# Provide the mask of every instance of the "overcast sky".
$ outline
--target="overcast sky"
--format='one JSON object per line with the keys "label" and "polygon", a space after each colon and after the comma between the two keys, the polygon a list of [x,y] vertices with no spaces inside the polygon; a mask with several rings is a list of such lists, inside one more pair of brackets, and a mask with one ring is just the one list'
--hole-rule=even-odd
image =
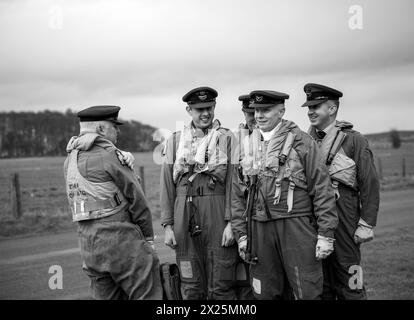
{"label": "overcast sky", "polygon": [[[175,121],[189,121],[181,97],[195,86],[209,85],[218,91],[216,115],[225,127],[234,128],[242,121],[241,107],[237,97],[256,89],[269,89],[289,93],[291,98],[286,102],[286,118],[294,121],[306,131],[308,124],[306,109],[299,108],[305,99],[303,87],[306,82],[316,82],[335,87],[345,93],[341,103],[339,118],[352,122],[359,131],[366,133],[385,131],[391,128],[414,129],[414,18],[414,2],[410,0],[376,1],[334,1],[330,0],[302,1],[251,0],[247,1],[206,0],[80,1],[10,1],[0,1],[0,111],[55,110],[79,110],[96,104],[113,104],[122,106],[120,117],[128,120],[133,119],[161,128],[175,130]],[[348,11],[351,5],[360,5],[363,11],[363,30],[351,30],[348,20],[354,15]]]}

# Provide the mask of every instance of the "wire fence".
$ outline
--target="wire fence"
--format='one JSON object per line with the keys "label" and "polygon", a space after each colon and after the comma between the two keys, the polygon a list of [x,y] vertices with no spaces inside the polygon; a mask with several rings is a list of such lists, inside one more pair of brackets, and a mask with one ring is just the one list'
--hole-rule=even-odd
{"label": "wire fence", "polygon": [[[19,218],[24,215],[39,215],[44,216],[57,215],[70,216],[63,175],[63,166],[64,158],[60,157],[53,158],[13,159],[0,159],[0,200],[2,204],[0,208],[0,218],[9,217]],[[393,185],[403,186],[410,183],[414,183],[414,149],[402,149],[395,150],[389,149],[374,150],[374,158],[376,167],[382,186]],[[152,159],[152,153],[136,153],[136,163],[143,164],[137,167],[135,171],[141,178],[154,218],[159,218],[160,214],[159,193],[159,182],[160,168]]]}

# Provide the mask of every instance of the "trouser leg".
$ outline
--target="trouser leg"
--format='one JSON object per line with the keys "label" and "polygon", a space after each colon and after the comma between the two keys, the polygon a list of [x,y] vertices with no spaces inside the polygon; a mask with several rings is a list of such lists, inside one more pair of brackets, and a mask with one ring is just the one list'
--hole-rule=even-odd
{"label": "trouser leg", "polygon": [[126,221],[121,222],[117,221],[104,222],[96,221],[83,223],[80,227],[80,235],[81,253],[84,267],[92,277],[92,286],[97,293],[97,297],[104,299],[121,298],[132,299],[162,299],[162,290],[159,272],[159,260],[155,253],[147,242],[145,241],[141,231],[138,226]]}
{"label": "trouser leg", "polygon": [[317,261],[315,255],[315,250],[317,239],[317,235],[313,219],[307,216],[303,217],[282,219],[276,221],[278,246],[283,260],[283,265],[290,285],[296,298],[310,300],[321,298],[323,287],[323,274],[321,261]]}
{"label": "trouser leg", "polygon": [[181,282],[181,293],[184,300],[202,300],[207,298],[207,289],[205,281],[205,262],[206,252],[203,240],[202,234],[196,237],[191,237],[188,230],[189,224],[189,214],[186,208],[186,196],[177,196],[175,204],[174,229],[175,238],[177,242],[176,253],[177,264],[180,270]]}
{"label": "trouser leg", "polygon": [[333,252],[332,254],[322,261],[323,267],[323,290],[322,299],[325,300],[335,300],[337,297],[335,285],[335,270],[333,264]]}
{"label": "trouser leg", "polygon": [[255,298],[252,289],[250,285],[250,264],[243,262],[242,258],[238,258],[236,269],[236,282],[235,287],[237,300],[254,300]]}
{"label": "trouser leg", "polygon": [[361,265],[361,258],[360,247],[353,241],[353,236],[355,229],[347,227],[347,226],[340,222],[335,233],[336,240],[334,245],[335,251],[327,262],[331,270],[332,275],[332,285],[335,290],[337,298],[343,300],[363,300],[367,299],[365,288],[363,284],[363,273]]}
{"label": "trouser leg", "polygon": [[209,293],[208,298],[212,300],[236,300],[236,294],[235,286],[236,282],[236,273],[238,253],[236,243],[229,247],[217,247],[210,250],[207,259],[207,268],[208,290]]}
{"label": "trouser leg", "polygon": [[360,246],[354,242],[353,237],[357,227],[360,214],[359,215],[358,197],[355,197],[351,191],[340,189],[341,196],[337,202],[337,209],[339,221],[338,226],[335,232],[335,236],[334,251],[327,263],[331,269],[332,277],[332,286],[335,291],[337,299],[346,300],[363,300],[367,299],[366,292],[363,282],[363,271],[361,265],[361,257]]}
{"label": "trouser leg", "polygon": [[[225,197],[223,187],[216,185],[215,189],[209,186],[210,177],[206,175],[198,175],[193,182],[192,188],[199,191],[199,195],[192,196],[192,207],[189,206],[184,195],[177,196],[175,204],[174,217],[174,230],[177,242],[176,255],[181,274],[181,282],[183,299],[235,299],[235,292],[234,288],[236,265],[238,255],[236,243],[230,247],[222,247],[223,232],[226,226],[225,215]],[[192,210],[201,229],[201,234],[192,238],[189,231],[190,210]],[[216,194],[208,194],[215,190]],[[223,192],[217,192],[220,187]]]}
{"label": "trouser leg", "polygon": [[265,300],[282,299],[283,293],[286,286],[285,282],[286,278],[282,261],[282,258],[276,244],[276,221],[261,222],[253,220],[252,223],[253,239],[252,246],[253,244],[252,252],[258,259],[257,263],[251,266],[250,272],[251,280],[251,284],[254,296],[258,299]]}
{"label": "trouser leg", "polygon": [[93,299],[102,300],[124,300],[129,299],[127,295],[114,281],[109,273],[100,273],[93,270],[84,265],[83,270],[90,279],[90,287]]}

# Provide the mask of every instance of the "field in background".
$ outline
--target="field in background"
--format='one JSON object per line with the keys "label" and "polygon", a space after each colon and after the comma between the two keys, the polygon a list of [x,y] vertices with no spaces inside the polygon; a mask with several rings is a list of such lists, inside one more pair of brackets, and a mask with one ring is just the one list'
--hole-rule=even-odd
{"label": "field in background", "polygon": [[[36,233],[44,231],[53,231],[72,227],[70,220],[70,215],[66,198],[63,174],[63,167],[64,157],[47,157],[39,158],[0,159],[0,200],[2,204],[0,208],[0,237],[9,236],[20,234]],[[401,148],[397,149],[382,148],[373,150],[377,169],[382,174],[382,190],[397,189],[414,186],[414,144],[409,144],[403,144]],[[152,151],[144,153],[136,153],[135,172],[139,174],[139,165],[144,167],[145,184],[146,194],[149,200],[154,220],[158,220],[160,216],[159,195],[159,182],[160,166],[154,163]],[[10,176],[14,173],[18,173],[20,178],[20,185],[22,197],[22,204],[24,219],[17,220],[11,215],[10,196]],[[405,178],[403,178],[403,159],[405,159]]]}
{"label": "field in background", "polygon": [[[66,199],[63,172],[64,157],[47,157],[43,158],[4,159],[0,160],[0,204],[0,237],[12,236],[22,234],[30,234],[42,232],[51,232],[64,229],[74,228]],[[160,166],[154,163],[152,152],[134,154],[135,158],[135,173],[139,174],[138,166],[144,166],[145,183],[146,193],[149,200],[154,220],[158,220],[160,215],[159,196],[159,182]],[[17,220],[11,215],[10,196],[10,176],[13,172],[19,174],[22,203],[23,218]]]}

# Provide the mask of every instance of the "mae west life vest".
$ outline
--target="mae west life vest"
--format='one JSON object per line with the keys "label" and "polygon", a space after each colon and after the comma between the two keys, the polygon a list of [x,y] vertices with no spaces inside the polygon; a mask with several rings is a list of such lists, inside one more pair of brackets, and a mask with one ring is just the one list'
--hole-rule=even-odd
{"label": "mae west life vest", "polygon": [[[194,176],[200,173],[209,173],[215,176],[220,182],[224,182],[226,175],[226,167],[228,160],[226,145],[219,145],[222,143],[227,143],[227,139],[223,139],[221,138],[225,133],[218,120],[215,120],[212,127],[205,136],[201,137],[197,136],[196,130],[190,125],[185,127],[181,132],[177,150],[174,155],[173,174],[173,179],[176,184],[182,175],[190,171],[190,166],[193,166]],[[176,142],[174,139],[174,145]]]}
{"label": "mae west life vest", "polygon": [[[275,186],[274,200],[273,204],[278,204],[281,198],[282,184],[282,180],[289,180],[289,185],[287,199],[288,214],[293,210],[294,191],[297,187],[307,191],[307,184],[303,166],[297,153],[293,146],[296,136],[292,129],[297,128],[292,121],[282,120],[282,126],[268,142],[261,141],[261,135],[259,130],[254,130],[250,136],[245,137],[242,150],[242,159],[241,164],[243,175],[250,176],[256,175],[259,176],[276,177]],[[290,131],[285,129],[290,127]]]}
{"label": "mae west life vest", "polygon": [[337,121],[334,127],[331,128],[321,142],[320,147],[323,162],[327,165],[335,193],[336,200],[338,200],[340,196],[338,188],[339,182],[347,186],[356,189],[356,164],[353,159],[349,158],[343,150],[342,145],[346,137],[346,133],[342,129],[354,127],[349,122]]}
{"label": "mae west life vest", "polygon": [[84,178],[79,172],[77,162],[79,150],[75,149],[71,151],[69,155],[66,179],[66,188],[67,196],[72,213],[72,219],[74,222],[79,221],[96,219],[109,216],[119,212],[122,208],[126,206],[127,202],[123,195],[113,181],[99,182],[91,182]]}

